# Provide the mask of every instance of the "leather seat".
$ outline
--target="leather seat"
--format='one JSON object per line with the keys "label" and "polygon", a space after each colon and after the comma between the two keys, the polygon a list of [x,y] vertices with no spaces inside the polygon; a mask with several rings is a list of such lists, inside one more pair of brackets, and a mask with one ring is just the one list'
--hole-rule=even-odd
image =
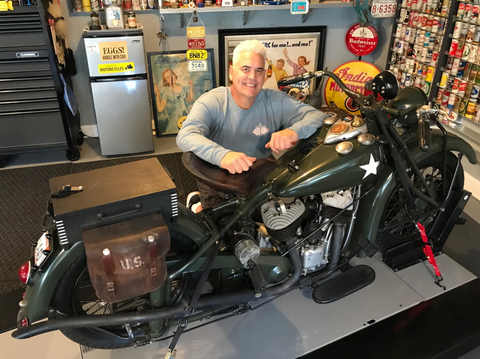
{"label": "leather seat", "polygon": [[220,168],[201,159],[191,152],[187,152],[182,155],[182,162],[188,171],[194,175],[197,179],[214,188],[220,191],[230,193],[235,193],[247,195],[253,195],[256,189],[262,184],[264,180],[276,167],[276,160],[269,158],[257,159],[249,170],[240,174],[231,174],[226,170]]}

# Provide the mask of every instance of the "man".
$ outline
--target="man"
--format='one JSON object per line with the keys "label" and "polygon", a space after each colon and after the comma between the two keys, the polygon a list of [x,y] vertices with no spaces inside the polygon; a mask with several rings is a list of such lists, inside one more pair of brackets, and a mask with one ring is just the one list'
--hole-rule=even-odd
{"label": "man", "polygon": [[[323,120],[328,117],[326,114],[296,100],[280,91],[261,88],[266,80],[265,62],[266,58],[266,49],[258,40],[245,40],[234,49],[232,65],[229,69],[229,76],[232,83],[231,88],[219,87],[201,96],[194,104],[177,137],[177,145],[184,152],[190,151],[207,162],[217,165],[233,174],[247,172],[257,158],[264,158],[289,148],[300,139],[309,137],[323,124]],[[202,208],[212,207],[226,199],[222,194],[198,181],[201,204],[191,209],[198,213]]]}

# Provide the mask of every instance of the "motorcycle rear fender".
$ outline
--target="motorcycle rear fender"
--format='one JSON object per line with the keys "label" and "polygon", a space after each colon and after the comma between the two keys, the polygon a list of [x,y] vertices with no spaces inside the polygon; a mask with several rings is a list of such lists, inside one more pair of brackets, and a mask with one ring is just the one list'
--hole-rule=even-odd
{"label": "motorcycle rear fender", "polygon": [[[355,224],[354,234],[358,235],[357,240],[351,241],[350,250],[354,250],[355,243],[361,243],[367,240],[375,247],[375,240],[383,211],[391,194],[398,184],[398,178],[394,174],[394,169],[388,165],[383,166],[374,183],[375,190],[363,199],[361,200]],[[443,143],[443,136],[441,132],[437,130],[432,130],[431,137],[431,146],[429,151],[425,152],[421,151],[418,145],[418,138],[414,136],[406,142],[412,156],[416,163],[419,163],[426,158],[431,155],[442,151]],[[465,141],[459,137],[452,134],[448,133],[447,150],[457,152],[463,153],[472,164],[477,164],[477,159],[476,154],[472,147]],[[370,256],[374,254],[376,250],[372,247],[369,251],[363,244],[364,251]]]}
{"label": "motorcycle rear fender", "polygon": [[[55,289],[59,280],[70,264],[78,257],[84,253],[84,247],[83,242],[77,242],[68,250],[63,250],[58,244],[46,263],[33,277],[33,285],[28,285],[26,291],[25,298],[27,305],[24,309],[24,313],[31,323],[47,317],[48,312],[48,308]],[[187,236],[196,242],[200,246],[205,242],[208,237],[208,230],[202,220],[182,204],[179,204],[179,211],[176,223],[166,222],[169,229],[179,232]]]}

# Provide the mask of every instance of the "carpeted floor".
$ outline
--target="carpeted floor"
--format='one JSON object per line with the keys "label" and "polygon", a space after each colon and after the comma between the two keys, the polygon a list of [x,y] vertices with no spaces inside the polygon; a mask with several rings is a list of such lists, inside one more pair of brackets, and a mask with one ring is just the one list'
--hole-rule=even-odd
{"label": "carpeted floor", "polygon": [[[18,277],[17,272],[19,267],[31,257],[31,243],[39,238],[41,234],[41,220],[46,207],[46,202],[50,193],[48,179],[54,177],[96,169],[144,159],[151,157],[134,157],[83,163],[73,163],[5,170],[0,171],[0,257],[0,295],[13,291],[21,289],[23,286]],[[181,164],[181,153],[156,156],[171,176],[179,192],[179,201],[185,203],[186,194],[196,189],[196,180]]]}

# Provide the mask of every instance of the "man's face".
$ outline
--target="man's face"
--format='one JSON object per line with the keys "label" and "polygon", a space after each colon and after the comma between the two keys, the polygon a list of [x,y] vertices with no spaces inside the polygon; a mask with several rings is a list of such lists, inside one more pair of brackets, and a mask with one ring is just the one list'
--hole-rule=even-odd
{"label": "man's face", "polygon": [[279,70],[283,69],[284,63],[279,61],[278,60],[276,66],[278,70]]}
{"label": "man's face", "polygon": [[229,70],[230,78],[232,82],[232,86],[238,95],[248,98],[255,98],[256,96],[261,90],[266,79],[265,77],[266,73],[264,68],[265,64],[265,60],[261,55],[251,52],[244,52],[240,54],[234,66],[231,66]]}

